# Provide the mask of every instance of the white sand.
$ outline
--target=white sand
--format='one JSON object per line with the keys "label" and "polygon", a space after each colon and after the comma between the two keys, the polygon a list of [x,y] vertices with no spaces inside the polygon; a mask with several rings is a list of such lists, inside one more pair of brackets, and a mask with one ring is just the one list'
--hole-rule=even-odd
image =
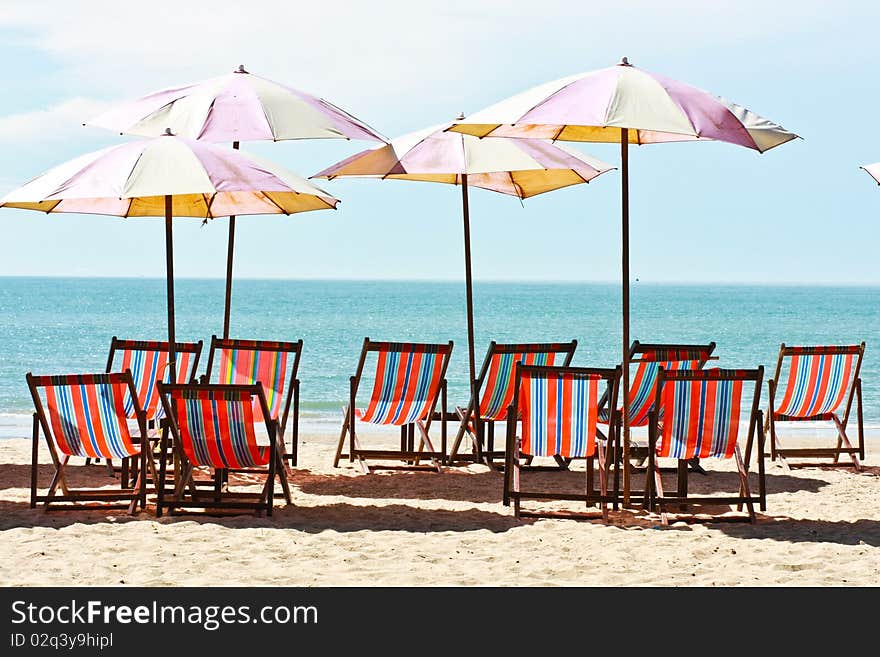
{"label": "white sand", "polygon": [[[787,470],[778,463],[767,463],[768,508],[754,524],[713,523],[660,525],[658,517],[633,510],[611,512],[611,523],[554,519],[519,520],[501,503],[502,477],[484,466],[448,469],[444,474],[390,471],[366,476],[346,462],[338,470],[331,467],[334,437],[311,435],[303,440],[299,467],[292,473],[293,505],[285,508],[277,497],[274,517],[155,517],[152,507],[132,518],[123,511],[52,511],[28,508],[30,441],[20,439],[0,440],[0,585],[281,585],[304,586],[395,585],[494,585],[875,586],[880,584],[880,437],[871,437],[862,473],[848,468],[812,467]],[[691,475],[691,488],[697,491],[710,484],[735,482],[731,465],[706,460],[711,476]],[[105,469],[73,468],[74,481],[109,482]],[[41,466],[41,487],[48,485],[52,466]],[[576,484],[583,473],[567,473],[561,477]]]}

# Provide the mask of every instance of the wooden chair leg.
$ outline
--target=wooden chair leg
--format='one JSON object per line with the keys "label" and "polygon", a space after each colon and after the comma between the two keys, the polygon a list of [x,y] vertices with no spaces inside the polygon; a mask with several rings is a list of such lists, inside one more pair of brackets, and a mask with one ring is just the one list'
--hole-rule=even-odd
{"label": "wooden chair leg", "polygon": [[748,474],[743,461],[738,444],[734,450],[734,454],[738,471],[741,479],[741,496],[743,497],[749,513],[750,522],[755,523],[756,517],[753,501],[752,502],[748,481]]}
{"label": "wooden chair leg", "polygon": [[337,467],[342,453],[345,440],[348,428],[349,420],[349,408],[346,404],[343,408],[344,417],[342,427],[338,444],[333,463],[333,467]]}
{"label": "wooden chair leg", "polygon": [[[608,522],[608,507],[605,499],[607,492],[607,456],[605,452],[605,448],[600,442],[597,447],[598,449],[598,460],[600,484],[600,496],[601,494],[600,506],[603,522]],[[591,463],[588,467],[592,469]]]}
{"label": "wooden chair leg", "polygon": [[[845,446],[849,450],[854,450],[854,449],[846,433],[845,428],[835,413],[832,418],[836,426],[838,433],[838,441],[837,450],[841,450],[841,446]],[[857,457],[855,451],[849,451],[848,453],[853,463],[854,471],[860,472],[861,468]],[[835,463],[837,460],[839,453],[835,455]]]}

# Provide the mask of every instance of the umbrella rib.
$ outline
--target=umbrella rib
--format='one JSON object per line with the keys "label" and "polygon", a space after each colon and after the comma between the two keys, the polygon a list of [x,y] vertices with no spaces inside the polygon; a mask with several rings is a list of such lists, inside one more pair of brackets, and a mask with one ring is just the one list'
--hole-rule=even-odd
{"label": "umbrella rib", "polygon": [[524,196],[524,191],[520,185],[516,183],[513,177],[513,171],[507,171],[508,175],[510,179],[511,184],[513,185],[514,189],[518,191],[517,195],[520,199],[522,203]]}
{"label": "umbrella rib", "polygon": [[[284,214],[288,217],[291,213],[287,211],[280,205],[275,201],[264,191],[260,191],[259,194],[268,200]],[[299,193],[294,191],[293,193],[299,195]]]}

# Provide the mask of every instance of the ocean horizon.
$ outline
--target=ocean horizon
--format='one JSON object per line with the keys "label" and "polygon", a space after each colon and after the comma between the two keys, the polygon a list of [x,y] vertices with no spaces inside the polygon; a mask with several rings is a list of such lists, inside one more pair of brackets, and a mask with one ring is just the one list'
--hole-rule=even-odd
{"label": "ocean horizon", "polygon": [[[301,369],[301,430],[328,431],[337,429],[348,392],[348,378],[354,373],[363,339],[442,342],[452,339],[455,344],[448,373],[450,409],[467,403],[467,350],[464,282],[457,281],[237,279],[234,285],[230,336],[240,338],[304,341]],[[647,342],[715,342],[718,367],[766,367],[762,408],[766,408],[766,380],[772,377],[780,344],[817,344],[868,343],[862,369],[865,425],[880,429],[880,363],[872,351],[880,325],[880,286],[847,284],[671,283],[637,282],[631,286],[631,338]],[[24,374],[51,374],[104,371],[111,337],[167,340],[165,280],[161,278],[38,277],[0,277],[0,438],[29,436],[32,408]],[[573,365],[613,366],[620,361],[620,283],[478,281],[474,287],[476,358],[478,368],[490,342],[579,341]],[[206,342],[198,372],[204,373],[211,335],[222,333],[224,289],[223,279],[182,278],[175,281],[177,340]],[[361,392],[368,393],[371,382],[367,372]]]}

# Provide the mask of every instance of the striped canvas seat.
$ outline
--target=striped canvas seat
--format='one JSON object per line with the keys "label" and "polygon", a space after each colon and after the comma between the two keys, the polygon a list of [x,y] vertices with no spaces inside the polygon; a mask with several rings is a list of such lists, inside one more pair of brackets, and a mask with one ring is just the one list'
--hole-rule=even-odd
{"label": "striped canvas seat", "polygon": [[488,372],[484,375],[480,405],[480,419],[485,420],[497,421],[506,419],[507,409],[513,398],[515,377],[515,364],[520,363],[525,365],[546,366],[556,365],[556,358],[562,345],[548,345],[546,351],[526,351],[522,350],[498,352],[491,354]]}
{"label": "striped canvas seat", "polygon": [[445,345],[389,343],[378,343],[378,357],[373,388],[367,409],[355,409],[355,416],[363,422],[386,425],[404,425],[427,419],[432,410],[438,395],[448,352]]}
{"label": "striped canvas seat", "polygon": [[139,444],[132,440],[125,407],[125,400],[129,395],[127,379],[119,374],[68,376],[33,377],[34,385],[39,389],[48,417],[57,448],[64,455],[95,458],[124,458],[138,454],[140,450]]}
{"label": "striped canvas seat", "polygon": [[[152,455],[147,447],[146,419],[138,404],[131,373],[127,371],[114,373],[37,376],[28,373],[26,378],[35,409],[34,415],[30,505],[33,509],[41,500],[47,508],[58,503],[73,503],[73,508],[101,509],[126,507],[133,515],[139,503],[142,509],[146,507],[146,483],[145,472],[148,468],[156,479]],[[123,462],[117,488],[74,489],[68,485],[65,472],[71,457],[83,457],[87,459],[119,459]],[[46,495],[38,495],[39,461],[39,435],[42,430],[56,471]],[[128,399],[133,399],[133,420],[129,419],[125,406]]]}
{"label": "striped canvas seat", "polygon": [[522,373],[519,405],[522,417],[521,442],[522,453],[534,456],[560,456],[568,458],[592,457],[595,452],[595,443],[597,416],[597,393],[601,375],[578,375],[561,371],[538,371],[524,368]]}
{"label": "striped canvas seat", "polygon": [[[638,357],[631,362],[637,365],[635,373],[630,383],[629,400],[629,426],[647,426],[649,414],[653,407],[656,393],[658,368],[663,367],[666,371],[679,370],[699,370],[710,358],[713,344],[706,348],[684,348],[650,349],[640,352]],[[604,405],[600,412],[599,421],[606,425],[609,421],[609,409]]]}
{"label": "striped canvas seat", "polygon": [[[607,494],[608,463],[604,439],[600,441],[597,426],[600,393],[608,394],[611,401],[615,403],[621,368],[610,369],[540,366],[530,366],[519,363],[516,367],[514,395],[508,408],[503,503],[507,506],[512,498],[516,517],[555,515],[554,511],[521,508],[525,500],[566,500],[600,504],[602,519],[608,519],[607,502],[611,500]],[[532,465],[533,458],[552,457],[557,461],[581,458],[587,460],[583,492],[570,492],[570,484],[552,487],[549,478],[538,488],[523,486],[523,472],[538,470],[554,471],[554,477],[567,477],[567,470],[559,467]],[[596,492],[593,487],[594,458],[598,463],[600,487]],[[588,513],[564,513],[568,517],[593,517]],[[520,436],[517,436],[517,415],[521,417]]]}
{"label": "striped canvas seat", "polygon": [[260,398],[246,390],[222,390],[188,389],[175,389],[170,393],[182,447],[189,461],[195,466],[208,466],[214,468],[242,468],[267,465],[269,458],[270,447],[258,445],[255,426],[254,404],[260,405]]}
{"label": "striped canvas seat", "polygon": [[859,353],[859,345],[846,348],[830,347],[791,347],[788,355],[789,365],[788,377],[782,392],[781,402],[773,411],[775,419],[790,420],[831,419],[831,415],[839,410],[846,400],[854,377],[855,366]]}
{"label": "striped canvas seat", "polygon": [[[180,466],[172,493],[166,487],[166,459],[160,460],[160,482],[157,499],[157,514],[161,516],[163,509],[180,510],[212,508],[221,509],[250,509],[272,515],[275,477],[279,478],[287,504],[291,503],[289,485],[283,461],[283,447],[276,420],[268,419],[270,415],[262,385],[257,383],[247,385],[227,384],[165,384],[160,382],[159,389],[167,415],[169,431],[162,433],[162,453],[168,448],[169,432],[173,449]],[[233,484],[240,484],[228,473],[241,470],[266,477],[260,492],[242,490]],[[212,479],[204,479],[206,467]],[[199,490],[207,484],[214,490]],[[250,478],[245,484],[254,484]]]}
{"label": "striped canvas seat", "polygon": [[[856,471],[860,469],[859,458],[865,459],[865,451],[860,372],[865,346],[864,342],[855,345],[815,346],[781,346],[775,376],[769,381],[770,407],[767,418],[767,427],[770,431],[771,459],[781,458],[787,466],[786,457],[813,458],[832,457],[831,465],[838,464],[840,456],[849,456]],[[778,434],[779,422],[831,421],[837,433],[836,446],[821,446],[784,448]],[[857,446],[852,446],[847,429],[854,407],[857,426]]]}
{"label": "striped canvas seat", "polygon": [[[520,363],[532,366],[569,366],[577,345],[577,340],[565,343],[514,343],[502,344],[491,342],[477,379],[477,388],[480,401],[478,414],[474,413],[474,402],[472,398],[467,407],[457,407],[456,411],[461,421],[449,458],[452,463],[458,456],[458,450],[466,433],[472,441],[473,460],[484,460],[493,467],[493,458],[503,458],[504,454],[494,452],[494,422],[506,421],[508,408],[514,396],[516,365]],[[488,435],[477,437],[475,426],[477,418],[481,428],[487,428]]]}
{"label": "striped canvas seat", "polygon": [[[297,375],[303,344],[302,340],[291,342],[221,338],[212,336],[204,382],[212,382],[227,385],[251,385],[258,383],[262,385],[270,414],[270,418],[279,422],[278,432],[282,439],[286,434],[289,412],[293,409],[293,427],[289,453],[285,453],[284,458],[294,466],[297,464],[298,446],[299,387]],[[256,423],[262,420],[262,406],[255,400],[253,411]]]}
{"label": "striped canvas seat", "polygon": [[[158,381],[170,382],[169,353],[169,342],[156,341],[120,340],[114,336],[111,342],[107,371],[131,371],[140,407],[146,412],[148,422],[154,423],[165,415],[160,401],[157,386]],[[177,383],[185,383],[191,380],[196,370],[203,342],[193,343],[176,343]],[[125,411],[128,418],[132,419],[136,417],[134,403],[129,395],[125,400]],[[116,354],[120,355],[117,361]]]}
{"label": "striped canvas seat", "polygon": [[[352,462],[356,461],[366,473],[372,472],[368,460],[403,461],[406,465],[392,466],[397,468],[432,468],[441,473],[440,462],[445,458],[446,438],[446,385],[445,374],[453,346],[453,342],[435,344],[423,343],[379,342],[365,338],[356,373],[350,380],[349,404],[345,406],[343,423],[333,465],[337,467],[342,456],[347,435],[349,446],[348,458]],[[357,421],[375,425],[400,427],[401,441],[399,449],[367,449],[362,446],[357,436]],[[376,366],[370,398],[365,408],[357,407],[358,390],[369,355],[376,353]],[[442,397],[442,407],[440,411],[441,435],[441,450],[435,449],[429,433],[435,410]],[[420,436],[419,447],[415,446],[415,432]],[[427,461],[428,465],[420,465],[421,460]]]}
{"label": "striped canvas seat", "polygon": [[[705,370],[701,378],[667,380],[662,390],[660,408],[661,428],[657,450],[657,456],[680,459],[703,458],[732,458],[739,434],[744,378],[713,378],[720,370]],[[737,371],[727,371],[736,376]]]}
{"label": "striped canvas seat", "polygon": [[[765,505],[764,469],[762,456],[763,436],[759,406],[763,366],[753,370],[734,370],[714,368],[703,370],[659,370],[655,402],[657,413],[650,413],[649,436],[653,448],[650,452],[647,485],[649,506],[660,505],[663,521],[667,522],[666,505],[710,504],[748,506],[748,515],[729,517],[733,520],[755,520],[754,504]],[[740,480],[738,494],[688,495],[686,461],[695,458],[734,459]],[[657,458],[673,458],[679,461],[678,489],[673,493],[665,495]],[[752,496],[748,480],[748,466],[756,430],[758,434],[758,496]],[[746,455],[744,460],[739,445],[745,433]]]}

